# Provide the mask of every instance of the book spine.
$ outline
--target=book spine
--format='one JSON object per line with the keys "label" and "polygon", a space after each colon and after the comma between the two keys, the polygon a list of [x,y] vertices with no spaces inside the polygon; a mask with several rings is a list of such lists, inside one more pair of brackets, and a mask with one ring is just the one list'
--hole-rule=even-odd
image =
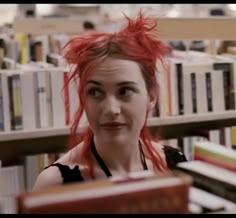
{"label": "book spine", "polygon": [[184,109],[183,94],[183,81],[182,68],[182,64],[178,63],[179,64],[176,64],[177,80],[177,82],[178,86],[177,84],[178,96],[178,102],[179,110],[179,114],[182,115],[184,114]]}
{"label": "book spine", "polygon": [[212,70],[211,75],[211,80],[212,92],[212,96],[213,112],[221,112],[225,111],[225,101],[224,96],[223,79],[223,72],[219,70]]}
{"label": "book spine", "polygon": [[3,99],[2,88],[1,73],[0,76],[0,131],[3,131],[4,129],[4,121],[3,106]]}
{"label": "book spine", "polygon": [[62,71],[54,72],[50,71],[51,80],[52,96],[52,109],[53,123],[53,127],[56,128],[60,127],[64,127],[66,123],[65,114],[65,106],[63,100],[63,78],[64,72]]}
{"label": "book spine", "polygon": [[170,98],[171,114],[172,116],[177,115],[179,115],[178,99],[177,82],[177,75],[175,63],[174,64],[173,60],[169,60],[169,62],[170,68],[169,66],[170,72],[170,94],[171,100]]}
{"label": "book spine", "polygon": [[3,107],[3,111],[4,127],[4,131],[6,131],[6,132],[11,130],[11,126],[10,105],[10,95],[8,85],[8,77],[7,73],[0,73],[1,79],[2,93]]}
{"label": "book spine", "polygon": [[11,130],[15,130],[15,126],[14,111],[14,104],[13,89],[13,80],[11,75],[8,75],[7,79],[8,83],[9,98],[9,102],[10,118],[10,122]]}
{"label": "book spine", "polygon": [[[204,148],[198,145],[202,142],[196,142],[194,145],[194,159],[197,160],[201,160],[205,162],[213,164],[217,166],[222,167],[231,171],[236,172],[236,162],[235,157],[225,154],[222,153],[224,152],[215,151],[211,149],[207,148],[207,144]],[[223,147],[225,146],[220,145],[217,143],[213,146],[217,146],[217,145],[224,149],[229,150]],[[219,134],[217,136],[219,139]]]}
{"label": "book spine", "polygon": [[213,69],[216,70],[222,70],[223,72],[223,82],[224,92],[225,106],[225,110],[226,110],[235,109],[233,108],[235,107],[231,108],[230,100],[231,100],[230,86],[231,88],[230,81],[230,64],[228,63],[214,63],[213,65]]}
{"label": "book spine", "polygon": [[197,90],[196,94],[197,100],[197,113],[204,113],[208,112],[207,109],[207,98],[206,87],[205,72],[200,71],[196,71],[196,84]]}
{"label": "book spine", "polygon": [[38,86],[38,91],[39,105],[40,123],[40,128],[48,128],[48,117],[47,104],[46,87],[46,71],[39,71],[37,72]]}
{"label": "book spine", "polygon": [[192,99],[192,95],[191,80],[191,74],[190,72],[185,70],[185,65],[183,65],[183,93],[184,109],[184,113],[185,115],[189,114],[193,114],[193,107],[192,103],[193,103]]}
{"label": "book spine", "polygon": [[180,167],[176,167],[180,170],[192,176],[193,180],[193,186],[201,189],[211,193],[219,196],[225,199],[227,199],[231,201],[236,202],[236,189],[235,185],[234,185],[220,181],[208,176],[189,170]]}
{"label": "book spine", "polygon": [[21,89],[20,76],[19,74],[15,74],[14,76],[13,74],[13,82],[14,88],[13,92],[15,97],[14,105],[15,115],[15,129],[18,130],[22,130],[23,128],[22,110],[22,106]]}
{"label": "book spine", "polygon": [[212,88],[211,84],[212,86],[211,77],[211,72],[206,72],[205,77],[206,75],[206,85],[207,101],[207,106],[208,112],[212,112],[213,110],[212,95]]}
{"label": "book spine", "polygon": [[191,81],[192,97],[192,109],[193,113],[197,113],[197,97],[196,82],[196,73],[191,73]]}
{"label": "book spine", "polygon": [[45,70],[46,75],[45,73],[46,87],[46,103],[47,107],[48,121],[48,127],[53,127],[53,122],[52,101],[52,92],[51,81],[50,72],[46,71]]}

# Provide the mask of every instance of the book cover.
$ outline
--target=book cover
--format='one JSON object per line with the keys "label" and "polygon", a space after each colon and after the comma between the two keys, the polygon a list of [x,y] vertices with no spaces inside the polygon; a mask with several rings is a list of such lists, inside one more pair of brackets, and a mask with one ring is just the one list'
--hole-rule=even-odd
{"label": "book cover", "polygon": [[18,212],[21,213],[35,214],[44,213],[61,213],[59,214],[67,213],[76,214],[80,213],[101,214],[150,213],[188,213],[189,188],[191,184],[191,178],[184,174],[171,174],[160,176],[139,177],[126,179],[108,180],[93,181],[84,183],[80,183],[54,187],[50,189],[46,189],[29,193],[22,193],[18,198]]}

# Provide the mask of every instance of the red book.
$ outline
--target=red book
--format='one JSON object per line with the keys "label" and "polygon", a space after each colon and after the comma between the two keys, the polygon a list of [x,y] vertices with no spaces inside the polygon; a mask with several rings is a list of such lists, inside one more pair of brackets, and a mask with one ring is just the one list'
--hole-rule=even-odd
{"label": "red book", "polygon": [[26,193],[21,193],[18,197],[18,213],[33,214],[51,214],[55,213],[60,214],[77,214],[81,213],[86,214],[118,214],[133,213],[137,214],[142,213],[146,214],[165,213],[188,213],[189,191],[192,181],[191,177],[176,171],[171,173],[159,175],[153,175],[133,178],[114,180],[108,180],[96,181],[59,186],[38,191]]}

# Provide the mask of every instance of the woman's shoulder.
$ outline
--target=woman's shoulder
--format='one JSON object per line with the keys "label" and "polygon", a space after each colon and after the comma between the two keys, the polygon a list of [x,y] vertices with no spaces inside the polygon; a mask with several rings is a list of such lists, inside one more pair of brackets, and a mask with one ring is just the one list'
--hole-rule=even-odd
{"label": "woman's shoulder", "polygon": [[164,156],[167,166],[171,169],[175,169],[177,164],[180,162],[182,162],[187,161],[186,156],[180,150],[180,149],[173,147],[169,145],[166,145],[160,142],[153,142],[153,145],[158,152],[159,152],[162,157]]}
{"label": "woman's shoulder", "polygon": [[45,168],[38,176],[34,185],[33,190],[34,191],[39,189],[46,188],[51,186],[58,185],[62,183],[62,180],[61,175],[59,170],[54,167],[47,167],[49,168]]}
{"label": "woman's shoulder", "polygon": [[[75,171],[77,172],[76,175],[81,175],[81,169],[85,168],[81,165],[79,160],[76,161],[74,157],[78,155],[80,148],[79,150],[80,145],[78,145],[64,154],[57,160],[53,163],[45,167],[43,171],[39,174],[37,178],[34,186],[34,190],[39,189],[50,186],[62,184],[70,180],[71,180],[71,175],[75,175]],[[80,179],[82,180],[82,176]]]}

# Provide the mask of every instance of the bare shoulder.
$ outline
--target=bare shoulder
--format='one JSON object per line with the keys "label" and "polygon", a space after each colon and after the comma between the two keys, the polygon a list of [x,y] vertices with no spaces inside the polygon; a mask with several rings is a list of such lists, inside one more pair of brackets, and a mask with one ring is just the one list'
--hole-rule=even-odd
{"label": "bare shoulder", "polygon": [[[34,185],[33,190],[37,190],[42,188],[51,187],[49,186],[59,185],[63,183],[63,179],[60,171],[58,167],[54,166],[49,166],[43,170],[38,176]],[[78,165],[81,170],[84,167],[80,166],[80,161],[78,157],[80,156],[81,148],[82,144],[80,144],[78,145],[66,153],[52,164],[60,163],[61,165],[65,165],[71,168],[77,165]]]}
{"label": "bare shoulder", "polygon": [[38,176],[34,185],[33,190],[33,191],[52,186],[61,184],[62,182],[62,178],[60,172],[57,167],[49,167],[45,169],[38,175]]}

